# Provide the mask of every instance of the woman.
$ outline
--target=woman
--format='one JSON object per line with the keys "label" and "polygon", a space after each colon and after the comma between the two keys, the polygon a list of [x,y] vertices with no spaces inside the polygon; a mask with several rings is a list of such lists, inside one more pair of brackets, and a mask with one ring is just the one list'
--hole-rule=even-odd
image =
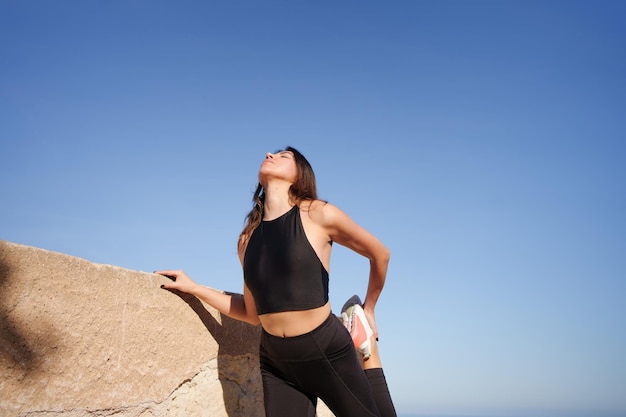
{"label": "woman", "polygon": [[[265,417],[314,417],[318,397],[324,401],[337,417],[387,417],[395,414],[376,347],[377,333],[374,310],[385,281],[390,252],[376,237],[358,225],[340,209],[326,202],[318,200],[314,173],[308,161],[293,147],[274,153],[267,153],[259,171],[259,183],[254,196],[254,207],[247,216],[247,222],[238,239],[238,252],[244,274],[243,296],[227,294],[196,284],[184,272],[167,270],[156,272],[173,279],[162,288],[174,289],[195,295],[224,314],[253,325],[262,324],[262,333],[259,353],[264,392]],[[370,262],[369,284],[362,308],[372,331],[372,355],[366,360],[360,359],[349,332],[332,313],[328,295],[328,275],[332,242],[343,245],[368,258]]]}

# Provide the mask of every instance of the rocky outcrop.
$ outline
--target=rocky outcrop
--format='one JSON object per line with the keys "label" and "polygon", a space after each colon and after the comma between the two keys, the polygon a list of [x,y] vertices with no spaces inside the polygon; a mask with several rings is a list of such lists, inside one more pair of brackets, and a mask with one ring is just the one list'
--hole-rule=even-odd
{"label": "rocky outcrop", "polygon": [[[0,416],[57,417],[109,416],[128,417],[195,416],[218,417],[263,417],[262,392],[257,354],[260,333],[258,328],[223,316],[194,297],[161,289],[160,285],[167,278],[107,265],[94,264],[79,258],[0,240]],[[318,416],[333,416],[321,403]]]}

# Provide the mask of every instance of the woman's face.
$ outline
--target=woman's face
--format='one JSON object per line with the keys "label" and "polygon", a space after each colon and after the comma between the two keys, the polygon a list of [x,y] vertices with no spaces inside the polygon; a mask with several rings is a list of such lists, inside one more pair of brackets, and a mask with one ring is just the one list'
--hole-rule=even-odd
{"label": "woman's face", "polygon": [[282,179],[291,183],[295,182],[297,171],[295,160],[293,153],[289,151],[282,151],[275,153],[267,153],[265,158],[260,168],[259,175],[259,180],[261,184],[265,184],[265,181],[271,178],[278,179]]}

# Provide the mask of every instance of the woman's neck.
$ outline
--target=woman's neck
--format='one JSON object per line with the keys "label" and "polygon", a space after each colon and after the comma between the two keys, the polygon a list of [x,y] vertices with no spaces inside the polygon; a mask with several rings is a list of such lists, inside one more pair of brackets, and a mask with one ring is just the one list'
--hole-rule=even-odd
{"label": "woman's neck", "polygon": [[285,187],[285,184],[268,184],[268,186],[264,187],[265,194],[264,205],[264,220],[270,220],[280,216],[292,208],[294,204],[291,200],[288,192],[290,184]]}

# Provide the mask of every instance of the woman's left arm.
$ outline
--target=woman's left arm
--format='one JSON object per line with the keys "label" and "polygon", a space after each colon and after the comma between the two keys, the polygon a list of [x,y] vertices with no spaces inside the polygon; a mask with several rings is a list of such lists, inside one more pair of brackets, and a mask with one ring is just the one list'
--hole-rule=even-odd
{"label": "woman's left arm", "polygon": [[370,263],[370,271],[367,291],[363,306],[366,316],[375,336],[378,337],[374,314],[374,309],[385,283],[390,254],[389,249],[385,247],[381,241],[350,218],[347,214],[337,207],[326,203],[322,208],[321,220],[331,239],[335,242],[352,250],[369,259]]}

